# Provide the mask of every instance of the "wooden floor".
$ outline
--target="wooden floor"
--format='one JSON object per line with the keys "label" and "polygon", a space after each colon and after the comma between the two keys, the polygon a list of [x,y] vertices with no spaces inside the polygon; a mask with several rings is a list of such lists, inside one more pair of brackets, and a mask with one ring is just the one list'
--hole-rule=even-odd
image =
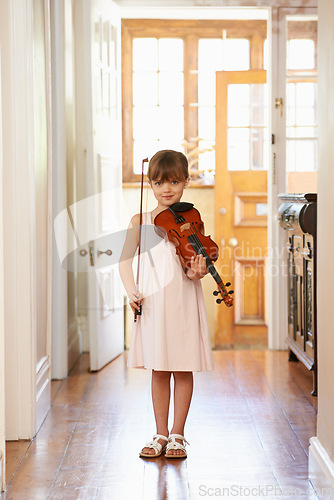
{"label": "wooden floor", "polygon": [[235,498],[308,498],[308,455],[309,437],[316,435],[316,422],[317,398],[311,396],[312,376],[300,362],[288,362],[288,351],[250,350],[214,351],[215,372],[194,373],[194,394],[186,426],[185,436],[189,442],[187,459],[177,460],[139,458],[138,452],[155,432],[154,420],[150,396],[150,371],[126,368],[126,352],[97,373],[88,373],[88,355],[82,355],[66,381],[52,381],[52,406],[38,434],[32,441],[7,442],[7,491],[0,498],[24,500],[67,499],[112,499],[123,500],[162,499],[177,500],[230,497]]}

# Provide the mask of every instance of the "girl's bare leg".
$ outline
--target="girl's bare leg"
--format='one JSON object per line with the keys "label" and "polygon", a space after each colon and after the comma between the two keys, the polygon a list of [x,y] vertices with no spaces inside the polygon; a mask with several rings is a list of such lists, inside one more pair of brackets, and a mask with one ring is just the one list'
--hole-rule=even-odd
{"label": "girl's bare leg", "polygon": [[[152,399],[156,423],[157,433],[168,437],[168,418],[170,398],[170,382],[171,372],[152,370],[152,379],[151,383],[152,391]],[[156,454],[154,449],[144,447],[142,451],[148,454]],[[166,441],[160,439],[158,442],[164,446],[166,445]]]}
{"label": "girl's bare leg", "polygon": [[[184,428],[192,397],[193,387],[193,372],[182,372],[178,371],[173,373],[174,377],[174,423],[171,432],[172,433],[184,435]],[[183,455],[182,450],[169,450],[168,454],[178,454]],[[183,444],[182,440],[177,439],[175,440],[181,444]]]}

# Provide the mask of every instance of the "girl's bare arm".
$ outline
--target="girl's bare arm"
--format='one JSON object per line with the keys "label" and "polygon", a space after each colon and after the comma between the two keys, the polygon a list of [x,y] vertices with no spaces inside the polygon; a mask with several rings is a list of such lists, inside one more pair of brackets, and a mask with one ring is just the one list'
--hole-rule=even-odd
{"label": "girl's bare arm", "polygon": [[139,225],[139,214],[133,216],[128,227],[125,240],[119,264],[119,268],[120,276],[129,299],[132,310],[139,309],[139,305],[141,301],[140,295],[136,289],[132,266],[134,256],[138,247],[138,235],[137,228]]}

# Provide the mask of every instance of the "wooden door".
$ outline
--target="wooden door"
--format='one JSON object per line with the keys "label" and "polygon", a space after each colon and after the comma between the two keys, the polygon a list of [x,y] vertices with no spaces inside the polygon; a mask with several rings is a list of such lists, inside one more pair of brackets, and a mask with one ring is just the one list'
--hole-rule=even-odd
{"label": "wooden door", "polygon": [[215,237],[220,246],[220,256],[217,264],[219,272],[224,281],[230,281],[234,290],[234,307],[228,309],[222,304],[217,307],[215,339],[217,347],[267,347],[266,300],[267,213],[268,120],[268,104],[266,80],[266,71],[262,70],[217,72],[216,105],[216,173],[215,196]]}

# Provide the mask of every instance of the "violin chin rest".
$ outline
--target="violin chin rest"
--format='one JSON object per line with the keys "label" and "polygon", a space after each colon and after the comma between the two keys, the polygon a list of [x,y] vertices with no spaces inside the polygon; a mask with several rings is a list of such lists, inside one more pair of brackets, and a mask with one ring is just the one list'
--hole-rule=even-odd
{"label": "violin chin rest", "polygon": [[184,212],[189,210],[193,208],[194,205],[192,203],[186,202],[177,202],[173,204],[168,207],[177,212]]}

